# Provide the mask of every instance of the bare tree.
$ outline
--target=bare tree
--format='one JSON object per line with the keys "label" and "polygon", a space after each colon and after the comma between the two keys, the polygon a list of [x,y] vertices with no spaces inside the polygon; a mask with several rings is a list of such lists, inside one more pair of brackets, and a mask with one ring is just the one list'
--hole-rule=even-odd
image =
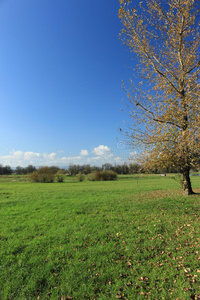
{"label": "bare tree", "polygon": [[183,176],[183,187],[186,194],[193,194],[190,178],[190,169],[199,161],[200,149],[200,84],[199,80],[200,66],[200,20],[199,11],[200,1],[188,0],[146,0],[144,4],[141,2],[136,10],[129,0],[120,0],[119,16],[123,24],[121,35],[123,41],[136,56],[138,61],[138,65],[135,73],[143,80],[137,84],[137,80],[132,80],[128,89],[126,89],[128,100],[127,106],[130,110],[131,122],[129,129],[125,134],[130,137],[132,145],[138,144],[143,146],[143,150],[146,149],[148,163],[167,165],[179,166]]}

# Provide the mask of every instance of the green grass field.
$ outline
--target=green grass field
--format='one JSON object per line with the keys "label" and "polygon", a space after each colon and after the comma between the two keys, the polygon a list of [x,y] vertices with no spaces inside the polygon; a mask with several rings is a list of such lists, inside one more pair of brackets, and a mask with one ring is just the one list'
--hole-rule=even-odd
{"label": "green grass field", "polygon": [[[137,182],[136,176],[124,178],[111,182],[76,182],[75,178],[66,177],[65,183],[42,184],[30,183],[26,180],[26,176],[8,176],[0,177],[0,300],[47,299],[153,299],[200,299],[200,216],[199,212],[200,202],[200,195],[184,196],[178,181],[168,177],[154,176],[140,176]],[[191,177],[195,192],[200,192],[200,177]]]}

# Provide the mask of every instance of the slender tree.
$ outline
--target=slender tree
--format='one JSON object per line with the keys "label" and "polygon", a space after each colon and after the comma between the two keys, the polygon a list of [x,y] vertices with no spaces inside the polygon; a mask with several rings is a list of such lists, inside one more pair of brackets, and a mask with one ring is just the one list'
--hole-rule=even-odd
{"label": "slender tree", "polygon": [[137,9],[133,7],[133,4],[128,0],[120,0],[119,16],[123,24],[123,28],[121,34],[122,41],[127,45],[131,52],[135,53],[137,58],[138,64],[135,74],[139,75],[141,82],[137,84],[137,79],[131,81],[130,87],[126,89],[128,100],[127,107],[130,109],[131,123],[126,135],[130,137],[130,141],[133,145],[138,144],[146,149],[146,156],[149,164],[161,164],[166,167],[170,161],[170,165],[178,166],[183,174],[183,187],[186,194],[193,194],[189,173],[192,167],[199,161],[200,151],[200,83],[199,79],[200,69],[200,14],[199,10],[200,4],[200,0],[148,0],[140,3]]}

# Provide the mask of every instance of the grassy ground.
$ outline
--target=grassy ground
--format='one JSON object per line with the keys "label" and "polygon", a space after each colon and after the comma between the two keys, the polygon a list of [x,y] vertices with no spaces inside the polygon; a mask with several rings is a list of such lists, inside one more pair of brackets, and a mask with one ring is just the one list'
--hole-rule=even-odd
{"label": "grassy ground", "polygon": [[[78,182],[68,177],[64,183],[44,184],[36,184],[27,182],[25,177],[0,177],[0,300],[33,299],[158,299],[199,299],[200,295],[200,216],[199,212],[200,200],[200,195],[183,196],[178,181],[168,177],[154,176],[141,176],[137,181],[136,176],[112,182]],[[200,177],[192,177],[193,189],[200,193]]]}

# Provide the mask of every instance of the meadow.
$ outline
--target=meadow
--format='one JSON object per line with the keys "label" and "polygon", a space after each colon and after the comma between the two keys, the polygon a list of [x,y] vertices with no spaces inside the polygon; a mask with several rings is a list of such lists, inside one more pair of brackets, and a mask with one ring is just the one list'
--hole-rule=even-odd
{"label": "meadow", "polygon": [[[28,182],[26,176],[0,176],[0,300],[51,299],[65,300],[70,299],[168,299],[200,299],[200,194],[184,197],[179,181],[168,176],[164,177],[157,175],[140,176],[137,181],[137,176],[122,176],[117,181],[103,182],[93,182],[89,181],[77,182],[76,178],[66,177],[65,182],[44,184]],[[200,177],[191,177],[194,190],[200,193]]]}

